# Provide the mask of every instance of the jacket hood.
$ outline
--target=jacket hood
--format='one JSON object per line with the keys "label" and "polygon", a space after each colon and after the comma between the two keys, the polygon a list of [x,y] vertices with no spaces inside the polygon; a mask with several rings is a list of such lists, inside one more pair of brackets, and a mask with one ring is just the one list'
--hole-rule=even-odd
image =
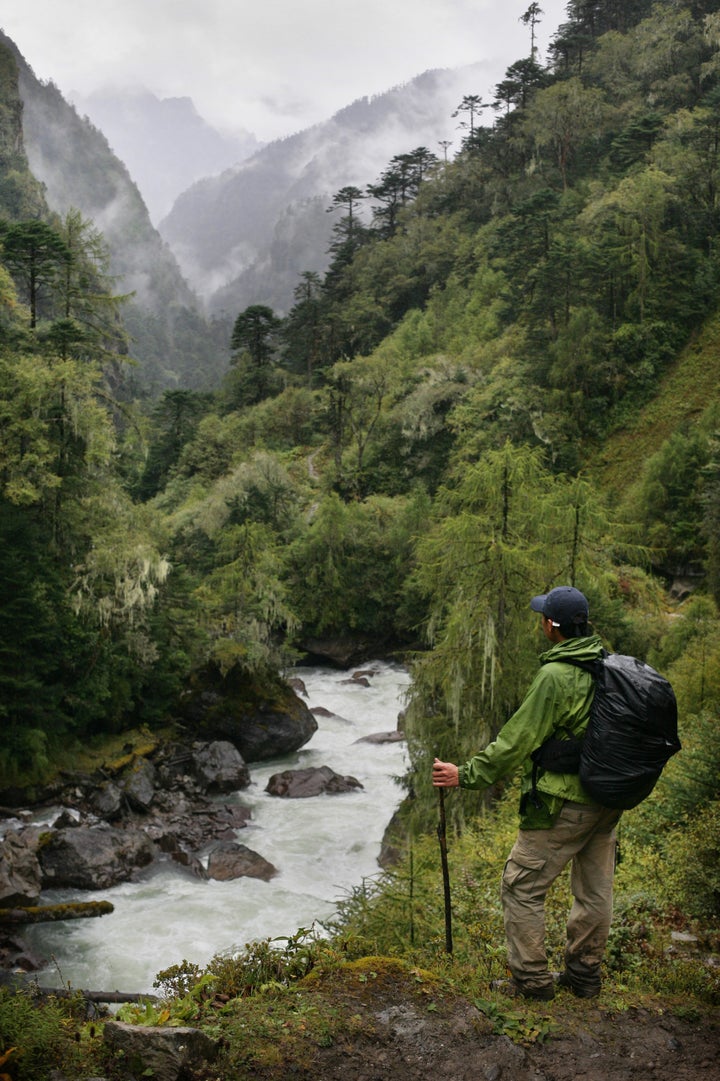
{"label": "jacket hood", "polygon": [[592,635],[587,637],[568,639],[555,645],[540,655],[541,665],[566,657],[570,657],[581,661],[594,661],[602,655],[603,649],[602,641],[599,635]]}

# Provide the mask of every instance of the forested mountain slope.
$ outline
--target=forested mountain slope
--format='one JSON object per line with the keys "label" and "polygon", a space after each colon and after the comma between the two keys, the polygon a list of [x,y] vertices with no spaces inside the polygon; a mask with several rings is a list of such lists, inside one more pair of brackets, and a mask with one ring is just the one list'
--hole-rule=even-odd
{"label": "forested mountain slope", "polygon": [[76,208],[102,232],[111,254],[111,272],[116,276],[118,292],[133,295],[126,306],[125,323],[132,336],[132,353],[137,362],[136,378],[140,389],[153,391],[178,384],[199,387],[216,384],[227,363],[226,342],[214,340],[194,295],[184,280],[173,257],[150,222],[145,205],[125,166],[114,156],[104,136],[70,106],[52,83],[42,85],[10,39],[1,35],[0,44],[14,56],[18,68],[24,145],[33,174],[43,184],[49,208],[60,216]]}
{"label": "forested mountain slope", "polygon": [[[522,698],[542,647],[527,598],[555,584],[573,582],[589,597],[593,620],[608,648],[647,658],[671,678],[680,704],[683,751],[628,830],[634,881],[653,891],[652,912],[677,904],[694,917],[717,916],[718,784],[720,757],[720,397],[717,391],[720,203],[720,4],[572,0],[545,68],[532,55],[514,63],[496,89],[492,117],[470,93],[457,104],[469,125],[449,161],[424,146],[393,151],[379,177],[334,192],[328,270],[301,273],[285,318],[259,303],[234,313],[230,369],[215,394],[168,390],[150,410],[118,409],[99,379],[112,334],[89,317],[118,308],[89,246],[63,223],[52,226],[44,292],[30,286],[27,240],[37,229],[37,192],[26,175],[19,184],[11,145],[18,98],[7,97],[2,184],[27,220],[4,232],[0,286],[2,449],[0,524],[3,546],[0,693],[7,737],[0,750],[0,776],[42,778],[75,741],[138,723],[156,726],[175,719],[189,678],[237,676],[260,685],[296,658],[342,644],[408,658],[414,681],[405,721],[415,799],[406,803],[400,840],[430,827],[436,805],[427,767],[432,755],[462,761],[493,735]],[[451,827],[469,829],[479,805],[471,796],[452,805]],[[682,580],[681,602],[669,587]]]}
{"label": "forested mountain slope", "polygon": [[458,120],[451,117],[461,99],[485,79],[482,63],[460,69],[428,71],[405,84],[370,99],[356,100],[325,122],[265,146],[247,161],[217,177],[201,180],[180,197],[159,228],[196,290],[208,301],[211,311],[238,311],[252,303],[262,303],[286,312],[291,307],[293,290],[302,271],[325,272],[333,220],[325,215],[335,192],[348,185],[363,185],[374,181],[392,154],[405,153],[421,144],[438,154],[441,139],[459,145]]}

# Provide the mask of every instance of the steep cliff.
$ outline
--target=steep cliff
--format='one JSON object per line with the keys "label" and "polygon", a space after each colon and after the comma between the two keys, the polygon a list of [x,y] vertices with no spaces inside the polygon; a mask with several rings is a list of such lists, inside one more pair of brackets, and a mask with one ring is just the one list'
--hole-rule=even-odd
{"label": "steep cliff", "polygon": [[[40,82],[11,40],[0,34],[5,55],[13,57],[19,74],[14,98],[12,73],[3,81],[2,106],[5,118],[21,115],[21,137],[32,173],[43,186],[49,209],[62,215],[74,207],[101,229],[110,250],[112,272],[117,278],[117,292],[134,294],[126,309],[125,321],[132,336],[132,355],[137,364],[136,380],[141,391],[158,391],[176,385],[199,387],[215,384],[226,363],[224,342],[214,342],[195,295],[184,280],[174,258],[151,223],[140,193],[124,165],[113,153],[104,136],[68,104],[53,84]],[[30,205],[20,202],[13,209],[14,218],[35,216]],[[4,184],[18,184],[10,161],[3,170]]]}

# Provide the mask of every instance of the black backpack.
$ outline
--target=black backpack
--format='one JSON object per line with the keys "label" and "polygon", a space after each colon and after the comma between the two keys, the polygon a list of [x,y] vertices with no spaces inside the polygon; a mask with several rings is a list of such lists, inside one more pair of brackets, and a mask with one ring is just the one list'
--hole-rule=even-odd
{"label": "black backpack", "polygon": [[677,705],[672,685],[649,665],[633,657],[603,652],[602,657],[593,663],[559,657],[553,659],[579,667],[591,673],[596,684],[588,725],[584,736],[565,739],[551,738],[533,752],[533,791],[531,797],[537,799],[536,782],[539,767],[557,772],[578,772],[582,787],[601,806],[626,810],[635,807],[651,793],[668,759],[681,749],[677,727]]}

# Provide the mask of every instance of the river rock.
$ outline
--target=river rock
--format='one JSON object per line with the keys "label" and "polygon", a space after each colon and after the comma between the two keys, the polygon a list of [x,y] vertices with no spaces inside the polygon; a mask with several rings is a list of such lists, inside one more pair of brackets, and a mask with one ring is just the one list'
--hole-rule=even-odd
{"label": "river rock", "polygon": [[271,776],[264,790],[272,795],[287,798],[307,798],[325,794],[337,794],[363,788],[362,784],[352,776],[340,776],[327,766],[295,770],[287,770]]}
{"label": "river rock", "polygon": [[103,1040],[108,1049],[122,1059],[125,1065],[123,1076],[152,1077],[154,1081],[177,1081],[190,1075],[204,1064],[215,1059],[218,1049],[217,1043],[200,1030],[187,1027],[177,1027],[167,1028],[131,1025],[112,1020],[105,1022]]}
{"label": "river rock", "polygon": [[[44,966],[44,959],[31,951],[21,937],[16,937],[0,932],[0,986],[9,985],[9,977],[11,973],[16,974],[34,972]],[[22,982],[18,979],[18,986],[22,986]]]}
{"label": "river rock", "polygon": [[36,853],[37,842],[40,832],[38,828],[27,828],[19,831],[7,830],[0,844],[0,907],[33,906],[38,901],[42,886],[41,868]]}
{"label": "river rock", "polygon": [[307,698],[307,690],[304,681],[300,678],[296,676],[287,678],[286,683],[294,690],[296,694],[301,695]]}
{"label": "river rock", "polygon": [[79,826],[71,829],[64,829],[44,835],[38,849],[43,888],[104,889],[130,879],[136,870],[149,864],[154,858],[155,850],[151,840],[142,831]]}
{"label": "river rock", "polygon": [[383,732],[373,733],[358,739],[355,743],[383,744],[403,741],[406,738],[403,732],[396,730],[389,732]]}
{"label": "river rock", "polygon": [[245,828],[252,815],[251,810],[238,804],[225,805],[198,802],[183,807],[182,812],[174,813],[171,807],[166,808],[167,813],[157,814],[157,805],[153,809],[153,813],[143,827],[145,832],[163,852],[170,854],[175,861],[194,870],[193,854],[204,847],[212,840],[234,840],[237,830]]}
{"label": "river rock", "polygon": [[90,794],[89,801],[90,810],[98,817],[109,822],[114,820],[120,816],[124,808],[123,791],[111,781],[106,781]]}
{"label": "river rock", "polygon": [[367,663],[368,658],[381,655],[387,643],[383,637],[376,638],[347,634],[324,638],[320,637],[303,639],[298,646],[312,657],[317,657],[327,661],[339,669],[347,670],[357,664]]}
{"label": "river rock", "polygon": [[224,881],[245,877],[258,878],[267,882],[279,872],[271,863],[245,845],[233,842],[224,842],[212,849],[209,856],[207,872],[209,878]]}
{"label": "river rock", "polygon": [[227,741],[214,741],[206,744],[195,743],[193,749],[192,770],[203,792],[225,793],[248,787],[250,783],[250,774],[240,753],[234,745]]}
{"label": "river rock", "polygon": [[308,708],[288,685],[278,677],[268,674],[257,680],[236,666],[224,675],[216,665],[210,665],[193,676],[190,688],[179,706],[183,721],[194,733],[207,739],[228,740],[236,747],[245,762],[255,762],[292,753],[307,743],[317,730],[317,721]]}
{"label": "river rock", "polygon": [[122,786],[126,798],[133,809],[145,813],[150,807],[155,797],[157,780],[155,767],[148,759],[141,757],[135,761],[130,769],[123,775]]}

